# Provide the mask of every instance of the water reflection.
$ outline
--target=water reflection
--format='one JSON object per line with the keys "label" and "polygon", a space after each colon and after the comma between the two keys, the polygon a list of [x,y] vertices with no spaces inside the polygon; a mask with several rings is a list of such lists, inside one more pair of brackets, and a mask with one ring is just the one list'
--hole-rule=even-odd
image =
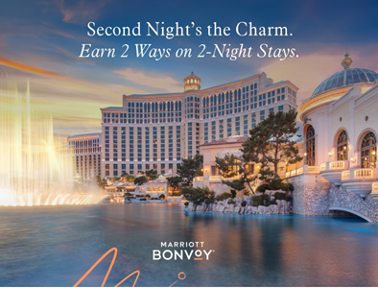
{"label": "water reflection", "polygon": [[[376,270],[378,263],[378,226],[353,217],[254,216],[213,213],[184,213],[181,206],[170,204],[137,204],[115,205],[76,206],[13,208],[0,209],[0,254],[0,286],[72,286],[110,247],[117,247],[119,253],[106,286],[113,286],[136,269],[141,271],[137,286],[168,286],[178,279],[177,275],[182,271],[186,273],[186,280],[176,282],[175,286],[378,286],[378,274]],[[160,248],[160,242],[203,241],[206,249],[216,250],[210,261],[152,261],[152,250]],[[110,262],[110,257],[98,266],[82,284],[96,286],[100,285]],[[130,279],[125,285],[131,286],[134,281]]]}

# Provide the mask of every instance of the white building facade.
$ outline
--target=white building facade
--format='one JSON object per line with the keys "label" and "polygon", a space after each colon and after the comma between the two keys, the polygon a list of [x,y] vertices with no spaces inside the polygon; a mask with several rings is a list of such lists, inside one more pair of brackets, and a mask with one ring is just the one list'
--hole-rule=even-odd
{"label": "white building facade", "polygon": [[[354,190],[354,185],[361,195],[366,196],[365,192],[371,192],[371,182],[366,186],[362,182],[357,184],[354,178],[358,174],[365,178],[378,176],[377,165],[378,113],[378,74],[372,70],[357,68],[350,68],[352,61],[347,53],[342,63],[344,70],[336,73],[321,83],[310,98],[301,104],[301,118],[304,122],[304,137],[305,163],[309,166],[319,166],[320,173],[328,180],[337,184],[342,184],[349,189]],[[342,171],[349,171],[342,177]]]}
{"label": "white building facade", "polygon": [[119,177],[125,172],[134,176],[140,171],[155,169],[160,174],[164,174],[171,170],[176,174],[178,165],[183,158],[191,157],[200,153],[200,145],[234,135],[245,135],[271,112],[284,111],[297,108],[296,101],[297,87],[289,81],[275,83],[263,73],[252,76],[245,79],[201,90],[201,79],[193,74],[184,79],[184,91],[180,93],[144,95],[123,95],[123,107],[109,107],[101,109],[102,115],[102,140],[103,146],[101,160],[101,177]]}
{"label": "white building facade", "polygon": [[375,71],[359,68],[350,68],[352,61],[347,52],[342,62],[344,69],[323,81],[309,98],[300,105],[300,117],[303,122],[304,150],[304,165],[286,173],[286,179],[294,185],[293,205],[294,213],[305,215],[328,215],[336,211],[346,211],[360,216],[369,221],[378,223],[378,174],[377,161],[378,117],[378,75]]}

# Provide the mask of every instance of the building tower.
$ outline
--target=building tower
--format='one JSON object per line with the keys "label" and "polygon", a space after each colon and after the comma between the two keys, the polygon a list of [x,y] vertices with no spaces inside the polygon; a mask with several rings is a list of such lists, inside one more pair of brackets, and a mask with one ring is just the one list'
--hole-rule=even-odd
{"label": "building tower", "polygon": [[190,158],[199,153],[200,137],[200,102],[201,104],[199,93],[201,80],[199,77],[195,76],[193,72],[190,73],[192,74],[184,79],[184,89],[185,101],[184,108],[185,106],[184,123],[185,135],[186,139],[183,140],[185,154]]}
{"label": "building tower", "polygon": [[184,81],[185,85],[184,86],[184,91],[199,90],[200,90],[200,88],[201,78],[195,76],[193,72],[191,72],[191,75],[186,77],[183,81]]}

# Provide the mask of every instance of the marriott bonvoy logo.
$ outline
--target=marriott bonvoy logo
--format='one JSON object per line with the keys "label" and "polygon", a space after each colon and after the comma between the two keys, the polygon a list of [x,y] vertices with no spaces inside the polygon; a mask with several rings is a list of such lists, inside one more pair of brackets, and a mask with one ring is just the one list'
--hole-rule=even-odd
{"label": "marriott bonvoy logo", "polygon": [[161,242],[160,249],[154,249],[152,252],[152,260],[164,260],[168,261],[173,260],[192,260],[196,261],[209,260],[211,255],[216,251],[203,248],[205,247],[204,242]]}

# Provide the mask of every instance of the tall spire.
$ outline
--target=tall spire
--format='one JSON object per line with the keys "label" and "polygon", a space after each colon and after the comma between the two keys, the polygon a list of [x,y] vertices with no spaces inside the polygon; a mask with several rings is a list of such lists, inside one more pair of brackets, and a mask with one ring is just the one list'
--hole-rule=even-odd
{"label": "tall spire", "polygon": [[349,69],[350,66],[353,61],[352,60],[349,56],[347,46],[346,47],[346,54],[344,55],[345,57],[342,61],[341,63],[344,68],[345,69]]}

